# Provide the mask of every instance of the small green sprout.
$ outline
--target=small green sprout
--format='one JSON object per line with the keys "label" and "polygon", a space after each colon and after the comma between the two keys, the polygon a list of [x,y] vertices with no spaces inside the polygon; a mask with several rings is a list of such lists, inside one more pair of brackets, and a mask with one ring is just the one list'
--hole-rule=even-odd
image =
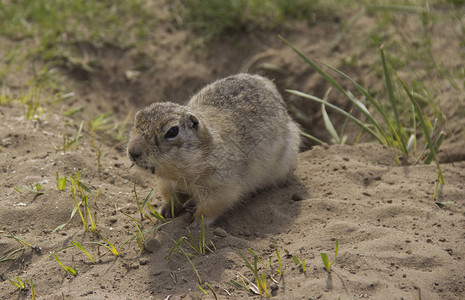
{"label": "small green sprout", "polygon": [[64,270],[70,274],[74,276],[77,276],[77,272],[75,268],[70,267],[66,266],[63,265],[61,261],[60,261],[56,255],[56,253],[53,253],[53,256],[55,259]]}
{"label": "small green sprout", "polygon": [[28,186],[19,186],[22,188],[14,187],[14,190],[21,194],[23,193],[23,190],[26,190],[36,194],[38,196],[44,194],[43,189],[43,185],[39,183],[37,183],[33,185],[31,184]]}
{"label": "small green sprout", "polygon": [[43,114],[45,110],[44,109],[41,102],[42,98],[42,93],[43,89],[41,85],[37,84],[38,83],[34,81],[29,83],[29,90],[25,95],[21,95],[19,98],[22,105],[24,118],[27,120],[36,120],[40,118]]}
{"label": "small green sprout", "polygon": [[81,218],[82,223],[84,227],[86,230],[87,232],[87,223],[85,218],[84,217],[83,213],[81,211],[80,206],[82,203],[82,201],[81,200],[78,204],[78,201],[76,197],[76,184],[74,180],[73,179],[71,190],[72,194],[76,207],[77,211],[78,211]]}
{"label": "small green sprout", "polygon": [[76,108],[71,108],[67,110],[64,114],[66,116],[71,116],[82,111],[83,109],[82,107],[78,107]]}
{"label": "small green sprout", "polygon": [[101,150],[101,144],[97,147],[96,139],[95,136],[95,132],[98,131],[103,131],[104,133],[112,129],[112,124],[111,113],[106,113],[98,116],[93,119],[89,122],[89,127],[90,127],[93,144],[94,151],[96,156],[98,171],[100,174],[101,166],[101,159],[103,155],[103,153]]}
{"label": "small green sprout", "polygon": [[106,248],[115,256],[118,257],[120,255],[119,253],[112,243],[100,233],[101,232],[96,231],[97,235],[98,235],[107,243],[96,243],[98,244],[105,247]]}
{"label": "small green sprout", "polygon": [[299,259],[296,254],[291,254],[288,250],[284,249],[285,252],[287,257],[292,259],[295,265],[299,267],[304,274],[306,275],[306,268],[305,259],[299,260]]}
{"label": "small green sprout", "polygon": [[83,252],[91,261],[91,262],[95,264],[97,262],[93,256],[78,242],[71,241],[71,245],[72,244]]}
{"label": "small green sprout", "polygon": [[[209,290],[213,293],[213,296],[215,300],[218,300],[218,296],[217,294],[211,285],[207,282],[205,284]],[[206,295],[208,295],[208,292],[203,288],[202,287],[200,284],[197,284],[198,288]]]}
{"label": "small green sprout", "polygon": [[216,247],[213,242],[214,241],[210,241],[212,248],[209,247],[205,242],[205,228],[204,219],[202,215],[201,220],[201,229],[199,232],[199,237],[197,242],[190,230],[188,230],[188,234],[189,240],[186,238],[184,239],[187,244],[199,255],[205,255],[207,250],[212,253],[216,251]]}
{"label": "small green sprout", "polygon": [[306,270],[305,259],[299,260],[295,254],[291,256],[293,257],[292,258],[295,265],[299,266],[304,274],[306,274]]}
{"label": "small green sprout", "polygon": [[[153,208],[148,202],[147,204],[150,210],[150,215],[154,217],[162,223],[166,223],[167,221],[164,217],[155,210]],[[146,214],[144,215],[154,223],[151,219],[149,215]]]}
{"label": "small green sprout", "polygon": [[36,248],[36,247],[24,241],[17,237],[8,229],[6,229],[8,232],[10,234],[5,236],[8,238],[14,239],[17,242],[23,247],[29,247],[33,249]]}
{"label": "small green sprout", "polygon": [[82,137],[82,135],[81,134],[83,125],[83,121],[81,121],[78,131],[77,135],[74,139],[70,140],[68,138],[64,133],[63,136],[63,143],[61,148],[56,146],[53,143],[52,145],[56,152],[57,151],[63,151],[63,153],[67,153],[66,152],[70,147],[74,145],[74,150],[76,150],[77,146],[77,144]]}
{"label": "small green sprout", "polygon": [[[81,175],[78,171],[75,176],[71,175],[69,176],[69,180],[71,184],[70,188],[73,199],[75,203],[75,207],[71,214],[70,219],[65,223],[55,228],[54,231],[60,230],[70,222],[77,210],[81,218],[82,223],[86,231],[95,232],[97,224],[97,215],[94,211],[94,218],[92,218],[92,214],[90,210],[88,196],[85,192],[92,193],[92,190],[83,183],[81,179]],[[97,201],[98,196],[101,190],[101,187],[96,194],[94,200],[95,206]],[[83,202],[84,206],[85,217],[80,208],[80,207]],[[78,191],[82,201],[78,201],[77,196]]]}
{"label": "small green sprout", "polygon": [[37,299],[35,297],[35,291],[33,281],[34,280],[30,279],[30,284],[31,296],[32,300],[33,300]]}
{"label": "small green sprout", "polygon": [[20,247],[20,248],[7,252],[7,253],[0,257],[0,263],[3,262],[5,262],[9,260],[14,260],[18,257],[14,257],[15,254],[21,251],[24,251],[25,249],[24,247]]}
{"label": "small green sprout", "polygon": [[195,266],[190,259],[193,255],[184,251],[184,250],[181,246],[181,244],[185,237],[181,237],[177,242],[170,236],[166,234],[167,237],[175,244],[169,251],[168,255],[166,259],[169,260],[171,257],[172,253],[176,253],[181,255],[184,256],[191,266],[195,273],[197,277],[198,281],[200,285],[202,284],[202,280],[198,271]]}
{"label": "small green sprout", "polygon": [[9,282],[15,286],[20,290],[22,291],[26,291],[28,290],[27,285],[27,279],[24,283],[18,275],[16,278],[17,281],[14,281],[9,278]]}
{"label": "small green sprout", "polygon": [[[9,282],[23,292],[27,292],[30,288],[31,296],[32,300],[35,300],[35,294],[34,285],[32,279],[28,280],[27,279],[23,282],[19,276],[17,276],[15,281],[8,278]],[[29,289],[28,287],[29,285]]]}
{"label": "small green sprout", "polygon": [[170,222],[166,222],[166,223],[159,224],[155,224],[157,225],[153,227],[143,231],[141,231],[139,235],[135,235],[129,238],[121,244],[121,250],[126,244],[135,239],[138,237],[142,238],[143,235],[149,232],[151,232],[160,228],[165,225],[169,223]]}
{"label": "small green sprout", "polygon": [[332,272],[331,271],[331,268],[334,264],[336,260],[338,253],[338,241],[336,238],[335,248],[335,252],[334,259],[330,262],[329,262],[327,254],[323,252],[320,253],[324,266],[328,273]]}
{"label": "small green sprout", "polygon": [[154,190],[153,188],[146,197],[142,204],[140,202],[136,189],[136,183],[134,183],[134,187],[133,191],[136,198],[136,200],[140,214],[141,219],[142,221],[144,220],[143,215],[144,217],[143,211],[148,202],[151,198],[153,194]]}
{"label": "small green sprout", "polygon": [[275,251],[278,259],[279,269],[278,268],[277,272],[282,275],[283,274],[282,265],[281,257],[278,250],[276,246],[274,246]]}
{"label": "small green sprout", "polygon": [[[259,294],[268,298],[271,297],[270,293],[268,292],[266,280],[266,274],[264,273],[259,273],[258,265],[258,261],[259,261],[264,265],[263,263],[251,248],[249,248],[249,253],[250,251],[253,255],[253,265],[250,263],[243,253],[239,250],[239,254],[244,261],[248,269],[252,272],[256,282],[256,287],[258,290]],[[247,286],[244,281],[243,282],[245,286]]]}
{"label": "small green sprout", "polygon": [[65,177],[60,177],[58,171],[56,171],[56,182],[57,188],[59,191],[63,191],[64,190],[66,186],[67,179],[66,175]]}

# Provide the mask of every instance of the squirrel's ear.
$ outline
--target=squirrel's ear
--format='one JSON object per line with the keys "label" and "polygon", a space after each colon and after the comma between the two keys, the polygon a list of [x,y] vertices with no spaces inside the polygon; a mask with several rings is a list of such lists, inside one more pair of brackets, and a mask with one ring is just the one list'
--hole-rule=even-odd
{"label": "squirrel's ear", "polygon": [[199,122],[198,118],[194,115],[189,113],[188,116],[188,123],[189,127],[193,128],[194,129],[198,129]]}

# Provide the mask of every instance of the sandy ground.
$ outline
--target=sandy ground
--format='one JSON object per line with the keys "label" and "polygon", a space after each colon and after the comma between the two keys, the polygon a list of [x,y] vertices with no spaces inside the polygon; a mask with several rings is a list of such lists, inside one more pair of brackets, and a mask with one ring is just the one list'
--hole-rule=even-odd
{"label": "sandy ground", "polygon": [[[90,133],[86,124],[76,149],[55,152],[53,145],[61,145],[65,134],[75,137],[81,119],[88,120],[100,113],[111,112],[121,120],[129,113],[152,101],[167,100],[183,102],[201,86],[217,78],[244,70],[264,73],[275,80],[281,89],[290,87],[321,96],[328,87],[276,37],[245,36],[234,48],[231,41],[217,41],[206,54],[183,46],[189,43],[190,36],[181,30],[170,31],[171,20],[160,19],[156,40],[148,51],[154,55],[143,62],[151,67],[134,80],[127,80],[126,72],[139,62],[131,51],[82,45],[83,56],[102,61],[102,68],[93,74],[75,74],[64,71],[67,87],[77,94],[62,106],[47,107],[47,112],[40,120],[25,121],[19,104],[0,105],[0,257],[21,246],[7,236],[9,230],[19,238],[38,248],[25,248],[14,255],[15,259],[0,263],[0,299],[30,299],[29,293],[20,293],[6,279],[18,277],[33,280],[37,299],[181,299],[214,298],[210,290],[205,296],[197,286],[198,279],[187,259],[177,253],[167,257],[176,240],[187,234],[188,214],[182,215],[157,230],[146,233],[143,252],[134,240],[123,244],[137,233],[135,222],[124,214],[140,219],[133,190],[134,182],[141,200],[154,188],[150,203],[156,209],[161,203],[152,175],[132,168],[125,154],[125,145],[99,133],[97,140],[102,142],[102,169],[98,171]],[[231,280],[238,282],[241,275],[253,281],[252,274],[238,253],[240,249],[252,260],[247,248],[252,248],[266,265],[259,264],[261,273],[267,274],[268,287],[276,299],[465,299],[465,152],[463,135],[464,121],[459,108],[463,106],[463,90],[453,90],[446,82],[437,95],[447,121],[444,127],[448,135],[440,154],[446,184],[439,191],[438,201],[455,203],[438,208],[432,200],[436,178],[435,165],[397,163],[392,150],[375,143],[339,146],[315,146],[301,153],[297,170],[286,186],[267,190],[246,199],[206,230],[206,242],[213,241],[216,251],[190,258],[203,282],[210,283],[220,299],[259,298],[254,293],[231,284]],[[98,235],[84,231],[78,213],[62,230],[53,230],[68,220],[75,205],[68,184],[65,191],[57,191],[55,178],[57,170],[62,177],[81,173],[85,184],[90,188],[90,209],[96,212],[99,231],[119,249],[121,256],[115,257],[103,246],[84,244],[98,262],[94,264],[75,247],[56,253],[65,265],[77,267],[78,276],[68,275],[51,256],[52,252],[69,245],[70,241],[87,242],[104,242]],[[353,75],[376,89],[378,83],[368,75],[376,53],[370,56],[367,49],[357,47],[357,41],[344,41],[348,47],[329,54],[325,51],[335,36],[339,24],[334,22],[309,28],[299,23],[287,36],[307,54],[336,65],[344,58],[355,55],[366,62],[355,67]],[[313,115],[301,125],[313,134],[328,139],[316,108],[286,95],[287,101]],[[438,34],[432,44],[438,59],[456,65],[459,52],[441,50],[446,43],[449,48],[458,49],[460,43]],[[323,268],[320,253],[324,252],[333,259],[336,238],[339,244],[339,253],[330,275]],[[13,188],[40,182],[43,186],[42,196],[26,191],[20,194]],[[361,36],[374,21],[368,15],[352,30]],[[14,86],[26,80],[30,69],[25,68],[22,74],[8,77],[7,84]],[[72,118],[63,116],[63,111],[76,105],[84,106],[83,113]],[[286,250],[305,262],[306,273],[285,254]],[[277,274],[278,262],[274,247],[278,249],[282,258],[283,275]],[[143,231],[152,228],[153,224],[146,219],[140,225]],[[289,73],[269,71],[270,63]],[[438,79],[425,76],[425,84],[432,83]],[[2,38],[3,45],[16,43]],[[193,252],[183,241],[183,250]],[[93,196],[101,188],[96,204]]]}

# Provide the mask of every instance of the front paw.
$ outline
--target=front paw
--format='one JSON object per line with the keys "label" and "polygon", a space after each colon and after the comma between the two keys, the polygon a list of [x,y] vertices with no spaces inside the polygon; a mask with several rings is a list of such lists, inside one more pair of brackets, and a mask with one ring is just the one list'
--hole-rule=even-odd
{"label": "front paw", "polygon": [[170,203],[166,203],[168,204],[164,204],[160,210],[160,214],[165,218],[173,218],[179,215],[182,211],[182,207],[171,206],[173,205]]}
{"label": "front paw", "polygon": [[214,222],[216,218],[213,218],[202,215],[198,213],[194,214],[194,219],[190,225],[189,224],[189,228],[195,229],[202,228],[206,228]]}

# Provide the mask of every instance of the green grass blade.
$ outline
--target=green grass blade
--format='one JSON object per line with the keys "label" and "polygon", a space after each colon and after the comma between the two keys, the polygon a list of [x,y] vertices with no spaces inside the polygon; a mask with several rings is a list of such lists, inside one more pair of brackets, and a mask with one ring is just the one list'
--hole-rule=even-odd
{"label": "green grass blade", "polygon": [[204,289],[200,286],[201,285],[197,283],[198,288],[206,295],[208,295],[208,293],[204,290],[206,289]]}
{"label": "green grass blade", "polygon": [[254,269],[248,260],[242,252],[243,251],[239,250],[239,254],[241,258],[242,258],[245,263],[247,268],[248,268],[255,276]]}
{"label": "green grass blade", "polygon": [[207,286],[213,294],[213,295],[215,299],[216,300],[218,300],[218,296],[217,294],[211,285],[207,282],[206,284]]}
{"label": "green grass blade", "polygon": [[107,239],[99,232],[97,230],[97,233],[107,244],[108,245],[102,244],[108,249],[117,257],[119,256],[119,253],[111,242]]}
{"label": "green grass blade", "polygon": [[339,249],[338,240],[339,239],[336,239],[335,248],[335,259],[337,257]]}
{"label": "green grass blade", "polygon": [[[167,224],[169,224],[169,222],[164,223],[160,224],[159,224],[153,227],[146,230],[142,231],[142,234],[145,234],[151,232],[160,228]],[[132,236],[122,243],[121,247],[122,247],[128,243],[136,238],[136,236]]]}
{"label": "green grass blade", "polygon": [[[403,127],[400,122],[398,114],[397,107],[394,95],[394,91],[392,83],[388,69],[384,52],[383,48],[381,46],[380,51],[380,53],[382,62],[384,78],[385,78],[385,83],[388,94],[388,98],[390,102],[391,106],[395,119],[398,131],[400,136],[404,138],[405,134]],[[408,152],[407,147],[403,138],[401,138],[397,140],[399,140],[401,144],[403,150],[404,156],[408,155]]]}
{"label": "green grass blade", "polygon": [[6,229],[10,235],[5,236],[8,238],[14,239],[17,242],[22,246],[26,246],[32,248],[34,247],[30,244],[22,240],[17,237],[8,229]]}
{"label": "green grass blade", "polygon": [[392,83],[389,72],[387,66],[386,60],[383,48],[381,46],[380,50],[380,54],[382,62],[384,78],[385,78],[385,83],[388,94],[388,98],[390,102],[393,112],[397,125],[398,131],[402,128],[400,124],[399,116],[398,115],[396,103],[394,95],[394,90],[392,84]]}
{"label": "green grass blade", "polygon": [[64,270],[74,276],[77,276],[77,272],[74,268],[68,267],[63,265],[62,263],[58,258],[54,252],[53,255],[53,256],[55,259]]}
{"label": "green grass blade", "polygon": [[141,208],[143,211],[148,202],[151,198],[154,192],[154,189],[151,189],[151,190],[147,196],[146,197],[143,203],[142,204]]}
{"label": "green grass blade", "polygon": [[190,242],[186,239],[183,240],[188,244],[188,246],[191,248],[199,255],[201,255],[200,245],[198,249],[195,245],[196,245],[195,239],[190,231],[188,231],[188,235],[190,240]]}
{"label": "green grass blade", "polygon": [[136,184],[134,181],[134,188],[133,190],[136,198],[136,202],[140,213],[141,220],[143,220],[143,214],[141,206],[138,195],[136,189]]}
{"label": "green grass blade", "polygon": [[325,108],[325,104],[321,104],[321,108],[324,124],[324,125],[326,129],[334,140],[336,144],[340,144],[340,140],[339,136],[336,131],[327,113]]}
{"label": "green grass blade", "polygon": [[[434,153],[437,153],[445,137],[445,133],[444,132],[440,132],[440,133],[436,140],[435,141],[433,148],[434,149]],[[425,160],[424,163],[426,164],[430,164],[433,159],[433,156],[431,151]]]}
{"label": "green grass blade", "polygon": [[282,264],[280,255],[278,250],[276,246],[273,248],[275,248],[276,256],[277,254],[279,268],[278,272],[281,274],[283,273],[282,268]]}
{"label": "green grass blade", "polygon": [[81,187],[83,189],[87,192],[93,194],[92,190],[85,184],[80,180],[78,182],[79,187]]}
{"label": "green grass blade", "polygon": [[325,106],[329,107],[335,110],[340,113],[354,122],[364,130],[371,134],[373,137],[377,139],[380,143],[385,144],[384,140],[375,132],[364,123],[350,114],[338,107],[324,100],[314,96],[303,93],[299,91],[293,90],[286,90],[286,92],[305,98],[324,104],[325,104]]}
{"label": "green grass blade", "polygon": [[97,262],[89,252],[78,242],[71,241],[71,245],[72,244],[83,252],[91,261],[91,262],[95,264]]}
{"label": "green grass blade", "polygon": [[419,121],[428,146],[435,162],[437,166],[438,178],[442,185],[443,183],[444,185],[444,180],[436,154],[434,147],[434,146],[431,140],[429,131],[425,121],[420,107],[414,96],[412,94],[405,83],[401,80],[399,76],[396,74],[397,77],[404,89],[414,107],[417,117]]}
{"label": "green grass blade", "polygon": [[175,204],[174,202],[175,200],[173,195],[171,198],[170,204],[171,202],[171,217],[174,218],[175,218]]}
{"label": "green grass blade", "polygon": [[19,277],[17,277],[18,282],[16,282],[12,280],[9,278],[8,277],[9,282],[18,288],[18,289],[23,290],[24,290],[24,284],[23,286],[21,279],[20,281]]}
{"label": "green grass blade", "polygon": [[295,265],[299,265],[300,264],[300,260],[298,259],[296,255],[292,255],[292,258]]}
{"label": "green grass blade", "polygon": [[291,43],[281,36],[279,36],[281,40],[282,40],[297,54],[309,65],[316,71],[332,85],[338,90],[342,93],[348,97],[347,93],[342,87],[333,77],[323,70],[305,55],[299,50],[292,45]]}
{"label": "green grass blade", "polygon": [[323,261],[324,266],[329,273],[331,269],[328,258],[326,253],[320,253],[322,261]]}
{"label": "green grass blade", "polygon": [[121,210],[120,212],[124,215],[131,219],[131,220],[140,224],[141,224],[141,221],[129,215]]}
{"label": "green grass blade", "polygon": [[407,147],[407,151],[410,153],[414,148],[415,150],[415,142],[416,138],[415,134],[411,134],[411,135],[408,140]]}
{"label": "green grass blade", "polygon": [[[423,146],[422,150],[418,156],[414,164],[418,164],[418,163],[423,157],[424,152],[428,149],[428,146],[425,142],[424,148]],[[434,138],[433,137],[435,133],[436,128],[438,120],[436,118],[434,124],[432,127],[430,135],[430,138]],[[414,118],[416,116],[415,111],[414,113]],[[413,105],[412,106],[413,108]]]}
{"label": "green grass blade", "polygon": [[204,218],[202,214],[201,219],[201,239],[202,241],[201,246],[202,254],[205,254],[205,229]]}
{"label": "green grass blade", "polygon": [[[79,207],[74,207],[74,208],[69,219],[68,220],[68,221],[56,227],[52,232],[52,233],[62,229],[63,228],[71,221],[75,214],[78,208]],[[83,202],[79,203],[79,206],[81,203]]]}
{"label": "green grass blade", "polygon": [[32,300],[35,300],[36,299],[35,295],[35,291],[33,281],[31,277],[30,282],[30,286],[31,296]]}
{"label": "green grass blade", "polygon": [[[326,72],[322,69],[315,63],[296,48],[292,44],[282,37],[280,36],[281,39],[295,52],[308,64],[324,78],[333,86],[343,94],[350,100],[353,101],[354,97],[346,91],[344,89],[330,74]],[[384,143],[376,133],[375,137],[383,144],[387,144],[388,140],[385,136],[383,131],[375,118],[370,114],[366,114],[366,110],[362,110],[366,117],[368,118],[381,134],[384,139]]]}
{"label": "green grass blade", "polygon": [[[369,102],[369,103],[375,107],[376,111],[381,114],[389,130],[394,138],[402,145],[401,138],[395,129],[386,113],[385,109],[382,107],[378,101],[374,99],[372,95],[362,86],[348,75],[341,71],[325,63],[322,64],[350,81],[357,89]],[[388,146],[392,146],[391,142],[384,133],[384,129],[380,131],[384,138],[385,142],[381,144],[387,144]]]}
{"label": "green grass blade", "polygon": [[267,289],[266,276],[266,275],[267,274],[263,273],[262,272],[260,280],[260,284],[262,288],[263,292],[264,290],[265,297],[269,298],[270,296],[270,295]]}
{"label": "green grass blade", "polygon": [[180,245],[180,242],[182,242],[182,238],[177,242],[170,236],[166,234],[167,237],[172,240],[173,244],[174,242],[176,248],[179,252],[181,254],[186,258],[194,271],[198,279],[200,285],[202,284],[202,280],[195,266],[192,262],[188,255],[183,249]]}
{"label": "green grass blade", "polygon": [[73,199],[74,199],[77,211],[78,211],[82,221],[82,223],[85,229],[87,230],[87,225],[83,215],[80,209],[80,205],[82,202],[82,200],[79,204],[77,201],[75,188],[72,192]]}
{"label": "green grass blade", "polygon": [[[85,198],[85,202],[84,200],[85,205],[85,209],[87,218],[89,221],[91,229],[96,227],[96,224],[94,224],[94,219],[93,221],[92,216],[88,203],[88,197],[86,194]],[[89,229],[88,227],[87,229]]]}
{"label": "green grass blade", "polygon": [[309,134],[302,132],[300,132],[300,135],[313,141],[321,145],[327,144],[326,143],[319,139]]}
{"label": "green grass blade", "polygon": [[153,208],[148,202],[147,204],[150,210],[150,214],[158,220],[162,222],[162,223],[166,223],[167,221],[164,217],[155,210]]}
{"label": "green grass blade", "polygon": [[10,260],[14,260],[17,258],[13,258],[13,255],[20,251],[24,251],[26,249],[23,247],[16,249],[6,253],[2,256],[0,258],[0,263]]}

